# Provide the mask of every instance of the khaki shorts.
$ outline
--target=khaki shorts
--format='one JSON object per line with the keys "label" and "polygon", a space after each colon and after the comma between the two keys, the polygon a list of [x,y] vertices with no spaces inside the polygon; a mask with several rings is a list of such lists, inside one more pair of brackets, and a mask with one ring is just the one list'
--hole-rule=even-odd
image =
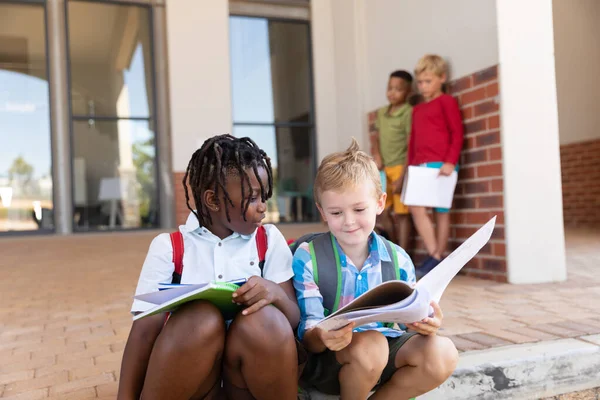
{"label": "khaki shorts", "polygon": [[[318,354],[309,353],[307,362],[302,373],[299,385],[303,388],[313,388],[323,393],[333,395],[340,395],[340,390],[339,375],[342,365],[337,361],[335,352],[328,350]],[[384,384],[388,382],[396,371],[395,362],[396,355],[399,350],[409,339],[418,334],[414,332],[405,332],[401,336],[394,338],[387,337],[389,349],[388,363],[382,373],[379,381],[373,390],[375,390]]]}
{"label": "khaki shorts", "polygon": [[403,169],[403,165],[396,165],[398,166],[385,167],[384,170],[386,177],[386,190],[387,196],[386,203],[385,207],[386,209],[392,206],[395,214],[409,214],[409,208],[401,202],[401,195],[393,193],[393,183],[397,180],[402,176]]}

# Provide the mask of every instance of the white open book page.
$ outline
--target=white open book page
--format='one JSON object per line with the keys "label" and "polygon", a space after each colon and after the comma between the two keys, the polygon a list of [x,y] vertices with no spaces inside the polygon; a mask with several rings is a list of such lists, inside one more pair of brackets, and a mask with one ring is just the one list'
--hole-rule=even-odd
{"label": "white open book page", "polygon": [[443,293],[450,282],[463,266],[467,264],[481,249],[490,239],[495,225],[496,217],[494,217],[469,238],[413,287],[402,281],[393,281],[385,282],[373,288],[319,322],[316,326],[325,330],[336,330],[352,322],[359,326],[373,322],[410,323],[419,321],[432,314],[430,304],[432,300],[439,303]]}
{"label": "white open book page", "polygon": [[432,168],[416,166],[409,166],[406,174],[401,197],[404,204],[408,206],[418,206],[444,208],[451,208],[452,202],[457,181],[457,174],[454,170],[450,176],[440,176],[438,168]]}

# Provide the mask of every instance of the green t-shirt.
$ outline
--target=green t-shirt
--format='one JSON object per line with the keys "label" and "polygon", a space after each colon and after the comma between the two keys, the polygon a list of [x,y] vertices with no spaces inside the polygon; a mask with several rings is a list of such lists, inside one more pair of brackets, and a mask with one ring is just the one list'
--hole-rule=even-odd
{"label": "green t-shirt", "polygon": [[388,114],[389,105],[378,109],[377,114],[376,127],[378,128],[380,140],[380,153],[382,157],[383,163],[386,167],[399,165],[403,165],[406,161],[412,117],[412,106],[406,103],[390,114]]}

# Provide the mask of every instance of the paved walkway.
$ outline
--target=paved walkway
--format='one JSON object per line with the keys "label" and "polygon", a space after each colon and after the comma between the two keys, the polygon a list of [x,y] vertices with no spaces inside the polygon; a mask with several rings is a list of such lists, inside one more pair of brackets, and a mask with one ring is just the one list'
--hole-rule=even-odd
{"label": "paved walkway", "polygon": [[[115,398],[122,351],[132,322],[128,311],[141,264],[154,232],[122,234],[102,234],[71,237],[40,237],[0,239],[0,395],[3,399],[62,399]],[[600,317],[594,309],[600,302],[600,233],[569,232],[567,236],[569,281],[559,284],[514,286],[458,277],[449,287],[441,303],[446,317],[443,334],[450,336],[461,351],[600,333]]]}

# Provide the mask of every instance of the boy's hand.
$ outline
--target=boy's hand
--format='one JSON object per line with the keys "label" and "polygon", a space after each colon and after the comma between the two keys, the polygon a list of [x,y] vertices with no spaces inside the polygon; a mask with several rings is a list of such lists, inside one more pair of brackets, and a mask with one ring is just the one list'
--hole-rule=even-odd
{"label": "boy's hand", "polygon": [[233,301],[238,304],[249,307],[242,311],[242,315],[248,315],[255,312],[268,305],[274,303],[282,297],[280,296],[286,296],[285,294],[279,285],[273,282],[257,276],[252,276],[248,281],[233,293]]}
{"label": "boy's hand", "polygon": [[452,174],[452,173],[455,169],[455,165],[451,163],[444,163],[440,169],[439,171],[439,175],[444,176],[448,176]]}
{"label": "boy's hand", "polygon": [[343,349],[348,346],[351,342],[353,333],[354,323],[350,323],[350,324],[344,327],[334,331],[325,331],[317,327],[313,329],[317,329],[317,335],[319,338],[328,349],[332,351],[339,351]]}
{"label": "boy's hand", "polygon": [[428,317],[419,322],[416,322],[406,325],[407,327],[416,332],[423,335],[435,335],[441,326],[443,318],[443,314],[441,309],[438,304],[434,300],[430,303],[433,308],[434,312],[434,316],[432,318]]}

